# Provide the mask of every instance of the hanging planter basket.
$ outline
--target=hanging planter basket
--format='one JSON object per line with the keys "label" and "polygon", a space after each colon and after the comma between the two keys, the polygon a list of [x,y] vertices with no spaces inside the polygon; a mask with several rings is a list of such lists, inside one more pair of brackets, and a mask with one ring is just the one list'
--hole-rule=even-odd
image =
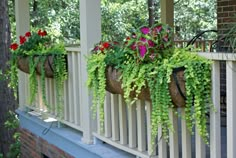
{"label": "hanging planter basket", "polygon": [[[173,104],[176,106],[174,107],[184,107],[185,105],[185,99],[186,101],[185,94],[186,90],[185,88],[184,69],[184,67],[179,67],[181,68],[175,68],[171,76],[171,81],[169,84],[169,90]],[[121,86],[122,84],[122,82],[120,80],[121,72],[118,70],[111,67],[108,67],[106,70],[106,90],[114,94],[119,94],[123,95],[125,93],[124,92]],[[138,95],[138,99],[144,100],[151,101],[149,88],[148,87],[146,88],[142,88],[140,94]],[[130,95],[131,99],[135,97],[135,93],[131,91]]]}
{"label": "hanging planter basket", "polygon": [[[44,63],[40,62],[39,61],[37,65],[36,66],[36,73],[39,75],[41,75],[41,70],[42,64],[44,65],[43,67],[45,72],[45,76],[48,78],[54,78],[53,64],[54,56],[52,55],[48,55],[45,60]],[[30,62],[30,58],[29,56],[26,56],[22,57],[18,57],[17,60],[17,67],[22,71],[26,73],[30,73],[30,67],[29,69]],[[35,62],[36,62],[40,56],[36,56],[33,58]],[[65,54],[65,59],[66,59],[65,61],[67,62],[67,59]]]}

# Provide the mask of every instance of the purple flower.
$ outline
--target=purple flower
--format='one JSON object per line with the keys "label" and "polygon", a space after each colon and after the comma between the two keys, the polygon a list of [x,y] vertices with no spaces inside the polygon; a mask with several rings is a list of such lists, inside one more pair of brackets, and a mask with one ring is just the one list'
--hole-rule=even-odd
{"label": "purple flower", "polygon": [[168,40],[168,35],[165,35],[163,38],[163,39],[166,43]]}
{"label": "purple flower", "polygon": [[155,32],[160,33],[161,29],[162,31],[162,26],[161,25],[156,27],[155,26],[154,31],[157,31]]}
{"label": "purple flower", "polygon": [[142,27],[140,30],[142,33],[146,35],[147,34],[151,31],[150,30],[148,27]]}
{"label": "purple flower", "polygon": [[143,37],[142,38],[141,36],[140,41],[145,42],[147,41],[147,39]]}
{"label": "purple flower", "polygon": [[151,60],[155,60],[153,59],[156,57],[154,53],[153,53],[149,56]]}
{"label": "purple flower", "polygon": [[92,50],[95,51],[99,50],[99,46],[94,46],[96,47]]}
{"label": "purple flower", "polygon": [[133,37],[134,39],[138,36],[137,35],[133,33],[132,35],[132,39]]}
{"label": "purple flower", "polygon": [[149,47],[154,47],[155,45],[153,41],[152,40],[148,40],[148,43]]}
{"label": "purple flower", "polygon": [[141,45],[137,48],[139,48],[139,52],[141,57],[143,58],[145,55],[147,51],[147,49],[145,45]]}
{"label": "purple flower", "polygon": [[134,43],[130,46],[132,50],[136,50],[136,44]]}

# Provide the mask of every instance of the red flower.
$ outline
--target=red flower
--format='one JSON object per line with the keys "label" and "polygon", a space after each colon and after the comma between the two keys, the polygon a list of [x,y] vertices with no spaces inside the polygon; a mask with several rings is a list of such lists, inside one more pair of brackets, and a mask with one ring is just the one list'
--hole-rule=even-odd
{"label": "red flower", "polygon": [[118,45],[120,43],[116,41],[113,42],[114,45]]}
{"label": "red flower", "polygon": [[31,32],[26,32],[25,35],[26,37],[30,37],[31,36]]}
{"label": "red flower", "polygon": [[104,42],[102,46],[105,48],[109,48],[110,45],[109,42]]}
{"label": "red flower", "polygon": [[20,43],[21,45],[25,43],[26,41],[26,37],[24,36],[20,36]]}
{"label": "red flower", "polygon": [[103,46],[99,48],[102,52],[104,51],[104,47]]}
{"label": "red flower", "polygon": [[12,50],[16,50],[18,48],[18,44],[16,43],[14,43],[10,45],[10,47]]}
{"label": "red flower", "polygon": [[126,37],[126,40],[129,41],[131,39],[128,35],[128,37]]}
{"label": "red flower", "polygon": [[42,37],[47,35],[47,32],[44,30],[45,31],[39,30],[38,33],[39,36],[43,36]]}

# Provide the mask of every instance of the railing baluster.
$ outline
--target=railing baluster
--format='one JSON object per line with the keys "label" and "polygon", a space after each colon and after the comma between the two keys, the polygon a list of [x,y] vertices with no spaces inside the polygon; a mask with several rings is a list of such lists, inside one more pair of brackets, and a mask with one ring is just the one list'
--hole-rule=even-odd
{"label": "railing baluster", "polygon": [[68,81],[65,81],[64,86],[64,96],[63,94],[64,98],[64,120],[67,121],[68,121],[70,113],[69,115],[69,113],[68,104],[69,106],[68,102],[69,104],[68,90]]}
{"label": "railing baluster", "polygon": [[127,134],[128,134],[127,131],[128,131],[127,124],[127,118],[126,105],[122,96],[121,95],[117,96],[119,97],[119,115],[120,131],[120,144],[124,144],[123,145],[128,143]]}
{"label": "railing baluster", "polygon": [[40,80],[40,76],[37,76],[38,88],[38,93],[36,95],[38,94],[38,99],[37,103],[39,103],[34,105],[35,107],[43,110],[44,112],[46,110],[45,107],[44,103],[43,105],[42,97],[41,84]]}
{"label": "railing baluster", "polygon": [[80,107],[79,102],[79,84],[78,80],[79,82],[78,75],[78,61],[75,53],[73,51],[72,56],[72,76],[73,80],[72,78],[73,84],[72,82],[73,86],[73,103],[75,120],[75,124],[78,125],[80,124],[80,110],[79,105]]}
{"label": "railing baluster", "polygon": [[118,95],[116,94],[112,94],[111,97],[111,113],[112,129],[112,140],[114,141],[118,141],[119,139],[119,122],[118,107]]}
{"label": "railing baluster", "polygon": [[73,100],[74,102],[73,97],[74,97],[72,91],[73,93],[73,79],[72,75],[73,77],[72,58],[72,54],[70,54],[72,53],[68,54],[68,74],[69,72],[68,79],[68,94],[69,98],[68,98],[69,103],[68,107],[69,105],[69,122],[74,123],[74,107],[73,104],[74,104]]}
{"label": "railing baluster", "polygon": [[156,151],[156,149],[153,145],[152,147],[151,140],[151,130],[152,132],[151,125],[151,119],[152,107],[150,102],[149,101],[145,101],[146,106],[146,110],[147,126],[147,141],[148,151],[148,155],[155,155]]}
{"label": "railing baluster", "polygon": [[158,156],[161,158],[167,158],[167,145],[163,137],[162,136],[162,129],[159,125],[158,130],[158,141],[157,139],[158,143]]}
{"label": "railing baluster", "polygon": [[128,127],[129,143],[129,147],[132,148],[136,148],[137,146],[137,126],[136,111],[136,107],[135,102],[133,105],[129,105],[128,110],[128,121],[129,129]]}
{"label": "railing baluster", "polygon": [[[182,158],[190,158],[192,157],[191,140],[191,134],[189,130],[187,129],[186,120],[182,119],[181,121],[182,135]],[[181,108],[180,111],[181,109],[181,116],[185,116],[185,109]]]}
{"label": "railing baluster", "polygon": [[175,114],[173,109],[171,107],[169,110],[169,117],[171,121],[172,125],[173,123],[174,130],[175,132],[170,131],[169,133],[170,137],[170,157],[173,158],[179,158],[179,150],[178,135],[178,118]]}
{"label": "railing baluster", "polygon": [[79,124],[80,126],[84,125],[82,124],[83,114],[82,116],[83,109],[83,105],[81,101],[82,96],[81,96],[83,92],[82,93],[82,88],[81,88],[84,83],[80,82],[83,80],[81,80],[83,73],[82,75],[81,66],[81,60],[84,60],[83,58],[81,59],[81,54],[79,52],[75,52],[76,54],[77,59],[78,61],[77,65],[78,75],[77,73],[78,77],[78,82],[77,80],[79,88],[78,93],[78,99],[79,99],[77,107],[78,105],[79,107],[79,112],[80,110],[79,117]]}
{"label": "railing baluster", "polygon": [[234,61],[227,61],[226,66],[226,78],[227,88],[226,86],[227,92],[226,91],[227,97],[227,158],[235,158],[236,156],[236,105],[236,82],[235,84],[236,78],[236,62]]}
{"label": "railing baluster", "polygon": [[110,138],[112,136],[111,121],[111,94],[108,92],[106,92],[106,96],[104,106],[104,113],[105,117],[104,115],[105,120],[104,124],[105,132],[105,137]]}
{"label": "railing baluster", "polygon": [[139,100],[136,101],[137,109],[137,127],[138,131],[137,129],[138,135],[138,150],[141,151],[145,151],[146,149],[146,139],[145,135],[146,137],[145,124],[145,106],[143,101]]}
{"label": "railing baluster", "polygon": [[53,79],[49,79],[50,83],[49,92],[50,92],[49,96],[50,94],[49,104],[49,108],[50,112],[56,114],[57,116],[57,105],[56,102],[57,104],[56,99],[56,93],[55,95],[56,91],[55,92],[56,88],[54,84],[55,84],[54,80]]}
{"label": "railing baluster", "polygon": [[196,137],[195,135],[196,139],[196,158],[206,158],[206,145],[201,137],[198,133],[197,128],[196,130]]}
{"label": "railing baluster", "polygon": [[221,128],[220,109],[220,65],[219,61],[215,61],[213,64],[212,75],[212,97],[215,110],[216,108],[216,112],[213,110],[211,110],[210,115],[210,154],[211,158],[221,158]]}

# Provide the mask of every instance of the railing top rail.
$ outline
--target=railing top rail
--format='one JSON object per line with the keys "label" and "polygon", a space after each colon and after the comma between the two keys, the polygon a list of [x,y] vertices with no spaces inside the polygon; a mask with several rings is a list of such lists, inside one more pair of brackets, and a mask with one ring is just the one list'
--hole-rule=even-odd
{"label": "railing top rail", "polygon": [[236,54],[234,53],[217,52],[216,52],[199,52],[198,54],[201,56],[205,57],[212,60],[217,60],[232,61],[236,61]]}
{"label": "railing top rail", "polygon": [[[204,40],[199,39],[195,41],[202,41],[209,42],[216,41],[212,39],[208,40],[202,39]],[[173,41],[178,43],[179,42],[189,42],[191,40],[175,40]]]}
{"label": "railing top rail", "polygon": [[80,52],[81,51],[81,47],[79,46],[67,46],[65,47],[66,51],[71,52]]}

